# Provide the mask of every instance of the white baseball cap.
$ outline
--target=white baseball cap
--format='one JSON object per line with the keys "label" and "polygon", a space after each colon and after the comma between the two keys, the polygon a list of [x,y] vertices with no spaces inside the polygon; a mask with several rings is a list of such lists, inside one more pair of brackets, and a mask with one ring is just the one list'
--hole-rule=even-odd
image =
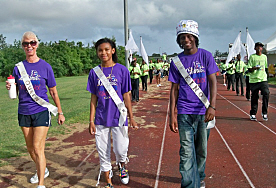
{"label": "white baseball cap", "polygon": [[196,21],[190,20],[181,20],[178,24],[176,28],[176,34],[177,36],[183,33],[187,33],[191,34],[195,36],[199,39],[198,23]]}

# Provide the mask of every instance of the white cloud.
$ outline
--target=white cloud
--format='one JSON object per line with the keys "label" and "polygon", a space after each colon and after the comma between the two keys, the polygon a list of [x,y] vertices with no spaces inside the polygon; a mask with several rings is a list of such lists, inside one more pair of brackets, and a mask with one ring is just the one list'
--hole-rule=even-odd
{"label": "white cloud", "polygon": [[[276,18],[275,8],[276,4],[276,0],[268,0],[264,1],[256,0],[196,0],[192,1],[186,0],[135,0],[128,0],[128,15],[129,27],[133,32],[134,39],[138,42],[141,35],[143,38],[143,42],[148,54],[159,53],[159,50],[169,53],[179,52],[180,50],[175,41],[175,28],[177,23],[182,19],[194,19],[199,23],[200,41],[200,46],[212,52],[216,50],[224,51],[228,50],[228,43],[233,42],[239,31],[242,30],[242,39],[245,43],[245,29],[247,26],[254,41],[264,41],[275,32]],[[13,0],[2,0],[0,8],[0,22],[1,28],[0,33],[7,37],[7,42],[11,43],[16,39],[21,39],[21,35],[28,30],[34,31],[42,41],[52,41],[63,40],[89,42],[95,41],[102,37],[110,37],[115,36],[119,45],[124,45],[124,0]]]}

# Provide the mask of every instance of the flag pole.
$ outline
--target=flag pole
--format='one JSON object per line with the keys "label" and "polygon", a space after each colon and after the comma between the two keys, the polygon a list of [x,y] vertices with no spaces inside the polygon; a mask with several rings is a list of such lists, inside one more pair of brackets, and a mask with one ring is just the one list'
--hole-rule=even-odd
{"label": "flag pole", "polygon": [[[126,46],[128,39],[128,1],[126,0],[124,0],[124,26],[125,42],[125,46]],[[128,59],[129,54],[128,50],[125,50],[125,63],[127,68],[129,68],[129,64]]]}

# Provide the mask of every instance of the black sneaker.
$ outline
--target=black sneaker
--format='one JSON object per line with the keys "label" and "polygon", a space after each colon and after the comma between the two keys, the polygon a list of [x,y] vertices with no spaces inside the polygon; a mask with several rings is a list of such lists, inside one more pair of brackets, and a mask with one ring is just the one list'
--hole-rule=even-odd
{"label": "black sneaker", "polygon": [[267,114],[263,114],[262,117],[263,115],[263,120],[265,121],[269,121],[268,120]]}
{"label": "black sneaker", "polygon": [[250,115],[250,120],[254,121],[258,120],[256,118],[256,115]]}

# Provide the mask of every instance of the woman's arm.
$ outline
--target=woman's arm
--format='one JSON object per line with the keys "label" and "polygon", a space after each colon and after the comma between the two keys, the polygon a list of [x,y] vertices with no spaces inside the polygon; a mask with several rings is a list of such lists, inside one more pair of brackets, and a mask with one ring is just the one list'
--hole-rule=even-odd
{"label": "woman's arm", "polygon": [[93,135],[96,133],[96,130],[94,122],[95,112],[96,112],[97,100],[98,100],[96,95],[95,94],[91,94],[90,109],[90,113],[89,128],[89,132],[92,136]]}
{"label": "woman's arm", "polygon": [[55,104],[58,109],[58,124],[61,125],[65,122],[65,118],[63,114],[61,106],[60,101],[56,87],[56,86],[49,88],[49,92]]}
{"label": "woman's arm", "polygon": [[123,99],[126,107],[128,111],[129,117],[129,122],[130,126],[132,126],[136,131],[138,128],[138,126],[133,117],[131,102],[130,96],[130,92],[125,93],[123,95]]}

